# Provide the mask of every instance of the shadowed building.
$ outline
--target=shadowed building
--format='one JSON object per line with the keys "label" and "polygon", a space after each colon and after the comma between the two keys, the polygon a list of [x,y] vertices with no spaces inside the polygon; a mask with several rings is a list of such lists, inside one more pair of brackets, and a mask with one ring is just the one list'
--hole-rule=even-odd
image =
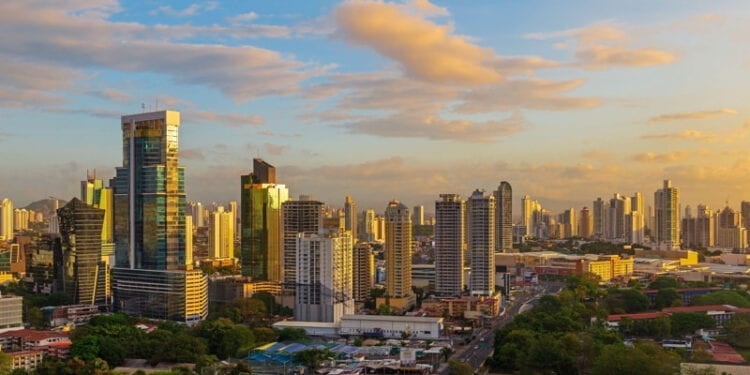
{"label": "shadowed building", "polygon": [[513,244],[512,204],[512,187],[508,182],[502,181],[494,193],[496,206],[495,216],[495,252],[512,252]]}

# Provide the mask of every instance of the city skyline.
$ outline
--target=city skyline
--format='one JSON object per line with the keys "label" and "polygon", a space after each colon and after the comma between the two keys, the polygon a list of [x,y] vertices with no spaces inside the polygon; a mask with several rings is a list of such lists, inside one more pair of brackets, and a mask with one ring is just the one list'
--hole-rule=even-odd
{"label": "city skyline", "polygon": [[[52,5],[32,1],[0,5],[4,38],[0,43],[0,109],[5,121],[0,126],[0,167],[5,173],[0,189],[18,207],[48,196],[73,198],[86,171],[96,169],[103,180],[113,177],[122,138],[114,124],[120,115],[160,109],[179,109],[183,114],[181,161],[186,167],[187,199],[205,202],[239,200],[237,177],[248,172],[253,157],[262,157],[278,167],[278,176],[290,189],[290,197],[308,194],[331,205],[350,195],[361,209],[374,208],[381,214],[383,205],[395,197],[409,206],[432,206],[441,193],[469,195],[477,186],[491,192],[501,180],[511,182],[518,198],[527,194],[554,212],[591,205],[594,198],[641,192],[648,198],[667,178],[679,187],[682,206],[704,204],[718,211],[727,202],[739,209],[750,172],[742,144],[750,125],[740,85],[750,72],[750,51],[745,44],[747,8],[739,1],[721,3],[633,2],[570,3],[512,4],[486,1],[463,3],[420,0],[407,2],[327,1],[308,4],[235,4],[211,1],[157,6],[135,2],[62,2]],[[520,199],[515,198],[513,212],[520,212]]]}

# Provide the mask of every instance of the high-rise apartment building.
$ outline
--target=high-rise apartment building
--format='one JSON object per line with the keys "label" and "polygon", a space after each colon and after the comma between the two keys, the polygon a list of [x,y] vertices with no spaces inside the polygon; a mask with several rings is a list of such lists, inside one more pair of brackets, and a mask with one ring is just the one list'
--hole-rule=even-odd
{"label": "high-rise apartment building", "polygon": [[219,206],[216,211],[210,215],[209,236],[209,256],[214,259],[227,259],[235,257],[234,248],[234,222],[233,224],[234,213],[225,211],[224,206]]}
{"label": "high-rise apartment building", "polygon": [[502,181],[494,193],[496,206],[495,229],[495,252],[511,252],[513,247],[513,234],[512,211],[512,187],[508,182]]}
{"label": "high-rise apartment building", "polygon": [[322,232],[318,234],[311,234],[299,233],[297,237],[296,282],[295,307],[294,312],[296,321],[306,321],[338,323],[343,315],[354,313],[352,265],[353,255],[353,240],[349,231],[343,232]]}
{"label": "high-rise apartment building", "polygon": [[0,204],[0,239],[9,242],[13,240],[14,236],[14,210],[13,203],[10,199],[4,198]]}
{"label": "high-rise apartment building", "polygon": [[88,205],[77,198],[73,199],[57,211],[59,220],[62,248],[62,254],[56,254],[55,273],[59,290],[65,292],[74,304],[105,304],[107,300],[107,281],[109,271],[106,263],[102,261],[102,229],[105,213],[103,209],[99,209]]}
{"label": "high-rise apartment building", "polygon": [[376,217],[375,210],[372,209],[368,209],[362,212],[363,219],[362,220],[363,224],[363,228],[360,229],[360,240],[362,241],[371,242],[375,241],[376,233],[377,231],[375,219]]}
{"label": "high-rise apartment building", "polygon": [[593,231],[593,221],[592,214],[588,207],[583,207],[580,212],[578,223],[578,230],[579,236],[585,239],[592,237]]}
{"label": "high-rise apartment building", "polygon": [[413,225],[420,225],[420,226],[425,224],[424,217],[424,206],[422,205],[417,205],[413,207],[412,217],[412,221]]}
{"label": "high-rise apartment building", "polygon": [[717,214],[717,238],[716,245],[723,248],[741,251],[744,251],[747,247],[747,229],[742,226],[742,218],[740,213],[727,206]]}
{"label": "high-rise apartment building", "polygon": [[357,207],[356,203],[351,196],[346,196],[345,199],[344,209],[345,225],[345,230],[349,231],[355,241],[359,238],[358,225],[357,211]]}
{"label": "high-rise apartment building", "polygon": [[630,243],[643,243],[645,239],[646,218],[644,202],[642,195],[637,191],[630,199],[630,206],[629,204],[630,212],[626,216],[626,240]]}
{"label": "high-rise apartment building", "polygon": [[261,281],[282,282],[281,205],[288,200],[288,189],[282,184],[276,184],[276,168],[261,159],[255,158],[253,162],[253,170],[251,174],[241,176],[241,257],[242,275],[251,277],[253,281]]}
{"label": "high-rise apartment building", "polygon": [[606,238],[608,223],[608,206],[604,200],[599,196],[592,204],[593,210],[592,214],[593,218],[593,224],[592,233],[593,237],[600,239]]}
{"label": "high-rise apartment building", "polygon": [[494,294],[495,282],[494,244],[495,238],[495,198],[481,190],[475,190],[466,202],[467,234],[468,255],[471,267],[471,272],[468,285],[471,295],[490,296]]}
{"label": "high-rise apartment building", "polygon": [[296,264],[297,254],[298,234],[318,234],[323,228],[323,203],[318,201],[313,200],[308,197],[300,197],[300,200],[292,200],[284,202],[281,207],[283,242],[282,250],[283,272],[283,290],[288,294],[294,293],[296,289]]}
{"label": "high-rise apartment building", "polygon": [[679,212],[680,208],[679,201],[679,188],[673,187],[670,180],[664,180],[663,188],[656,191],[654,195],[655,218],[653,234],[657,249],[664,250],[672,250],[680,248],[679,233],[680,235],[679,220]]}
{"label": "high-rise apartment building", "polygon": [[559,215],[558,219],[558,223],[560,228],[559,238],[568,238],[578,236],[578,222],[576,214],[576,210],[574,208],[570,208]]}
{"label": "high-rise apartment building", "polygon": [[716,240],[715,219],[712,210],[706,206],[698,204],[697,211],[695,216],[690,216],[683,218],[681,228],[683,244],[691,248],[700,247],[706,248],[715,246]]}
{"label": "high-rise apartment building", "polygon": [[115,267],[113,271],[114,309],[128,314],[160,319],[176,320],[191,323],[204,319],[207,314],[207,279],[200,270],[192,270],[191,264],[187,264],[186,244],[187,238],[185,212],[184,167],[180,166],[178,161],[180,114],[175,111],[158,111],[125,116],[121,118],[123,145],[123,166],[116,169],[116,176],[109,182],[114,190],[114,219]]}
{"label": "high-rise apartment building", "polygon": [[385,247],[386,269],[386,292],[389,298],[390,307],[399,310],[409,310],[416,302],[412,289],[412,278],[411,274],[412,258],[412,249],[411,245],[412,237],[412,223],[409,208],[402,203],[394,200],[389,203],[385,211]]}
{"label": "high-rise apartment building", "polygon": [[354,246],[353,265],[353,297],[356,302],[365,302],[371,298],[371,290],[375,283],[375,259],[372,247],[369,243],[360,243]]}
{"label": "high-rise apartment building", "polygon": [[463,268],[464,262],[465,227],[464,223],[465,213],[465,203],[458,194],[441,194],[439,199],[435,204],[435,218],[436,222],[434,234],[435,246],[435,293],[440,296],[459,296],[463,291],[465,284]]}
{"label": "high-rise apartment building", "polygon": [[614,197],[610,200],[609,211],[609,220],[608,222],[609,226],[606,237],[610,240],[626,240],[627,236],[626,215],[631,212],[630,205],[631,201],[630,199],[619,194],[614,194]]}
{"label": "high-rise apartment building", "polygon": [[522,199],[522,223],[526,229],[526,237],[539,237],[540,232],[539,227],[543,223],[542,218],[542,208],[540,203],[529,196],[525,195]]}

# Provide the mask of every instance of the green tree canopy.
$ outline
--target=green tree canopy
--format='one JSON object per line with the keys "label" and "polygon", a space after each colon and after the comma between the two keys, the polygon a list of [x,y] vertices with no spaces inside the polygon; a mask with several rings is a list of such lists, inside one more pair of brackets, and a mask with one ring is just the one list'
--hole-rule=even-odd
{"label": "green tree canopy", "polygon": [[654,289],[658,290],[666,288],[678,288],[679,284],[675,278],[667,276],[661,276],[649,284],[648,289]]}
{"label": "green tree canopy", "polygon": [[692,301],[692,305],[722,305],[726,304],[738,307],[750,307],[750,301],[746,293],[741,293],[737,291],[729,290],[721,290],[694,297]]}

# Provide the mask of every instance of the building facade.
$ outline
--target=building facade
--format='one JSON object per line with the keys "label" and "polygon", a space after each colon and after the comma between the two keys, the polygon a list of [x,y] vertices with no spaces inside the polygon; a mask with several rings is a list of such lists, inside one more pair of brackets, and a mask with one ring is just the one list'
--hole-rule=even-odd
{"label": "building facade", "polygon": [[401,310],[407,310],[414,306],[416,300],[412,290],[411,270],[412,260],[412,250],[411,246],[412,236],[412,222],[409,207],[395,200],[389,203],[385,211],[385,247],[386,269],[386,291],[389,305],[393,308]]}
{"label": "building facade", "polygon": [[288,189],[282,184],[276,184],[276,168],[261,159],[255,158],[253,162],[253,173],[241,176],[241,266],[243,276],[249,276],[255,281],[265,281],[282,282],[281,211],[281,205],[288,200]]}
{"label": "building facade", "polygon": [[356,302],[365,302],[371,298],[371,290],[374,286],[375,282],[375,258],[371,244],[366,243],[360,243],[354,246],[353,265],[353,297]]}
{"label": "building facade", "polygon": [[680,241],[679,236],[680,232],[679,213],[680,208],[679,201],[679,188],[673,187],[670,180],[664,180],[663,188],[656,191],[654,195],[655,218],[653,234],[657,249],[664,250],[674,250],[680,248]]}
{"label": "building facade", "polygon": [[310,234],[318,234],[323,227],[323,203],[308,198],[302,199],[302,196],[300,200],[292,200],[284,202],[281,209],[282,220],[283,246],[283,290],[289,294],[293,294],[296,289],[296,279],[297,237],[299,233]]}
{"label": "building facade", "polygon": [[131,315],[191,322],[202,320],[207,316],[207,279],[200,270],[192,270],[192,265],[187,263],[186,243],[187,239],[185,211],[184,168],[179,165],[178,153],[179,149],[178,132],[180,124],[180,113],[175,111],[158,111],[125,116],[121,118],[123,145],[123,166],[116,169],[116,175],[109,184],[114,188],[114,219],[115,267],[112,272],[113,280],[114,309]]}
{"label": "building facade", "polygon": [[470,279],[468,284],[471,295],[490,296],[494,294],[495,288],[495,265],[494,261],[495,237],[495,198],[480,190],[475,190],[466,202],[467,232],[467,250],[471,267]]}
{"label": "building facade", "polygon": [[459,296],[464,289],[465,283],[463,271],[464,259],[465,227],[464,223],[465,213],[465,204],[461,197],[455,194],[441,194],[440,199],[435,204],[435,217],[436,221],[434,234],[435,246],[435,293],[440,296]]}
{"label": "building facade", "polygon": [[496,206],[495,225],[495,252],[512,252],[513,246],[513,234],[512,211],[512,188],[509,182],[502,181],[494,193]]}

